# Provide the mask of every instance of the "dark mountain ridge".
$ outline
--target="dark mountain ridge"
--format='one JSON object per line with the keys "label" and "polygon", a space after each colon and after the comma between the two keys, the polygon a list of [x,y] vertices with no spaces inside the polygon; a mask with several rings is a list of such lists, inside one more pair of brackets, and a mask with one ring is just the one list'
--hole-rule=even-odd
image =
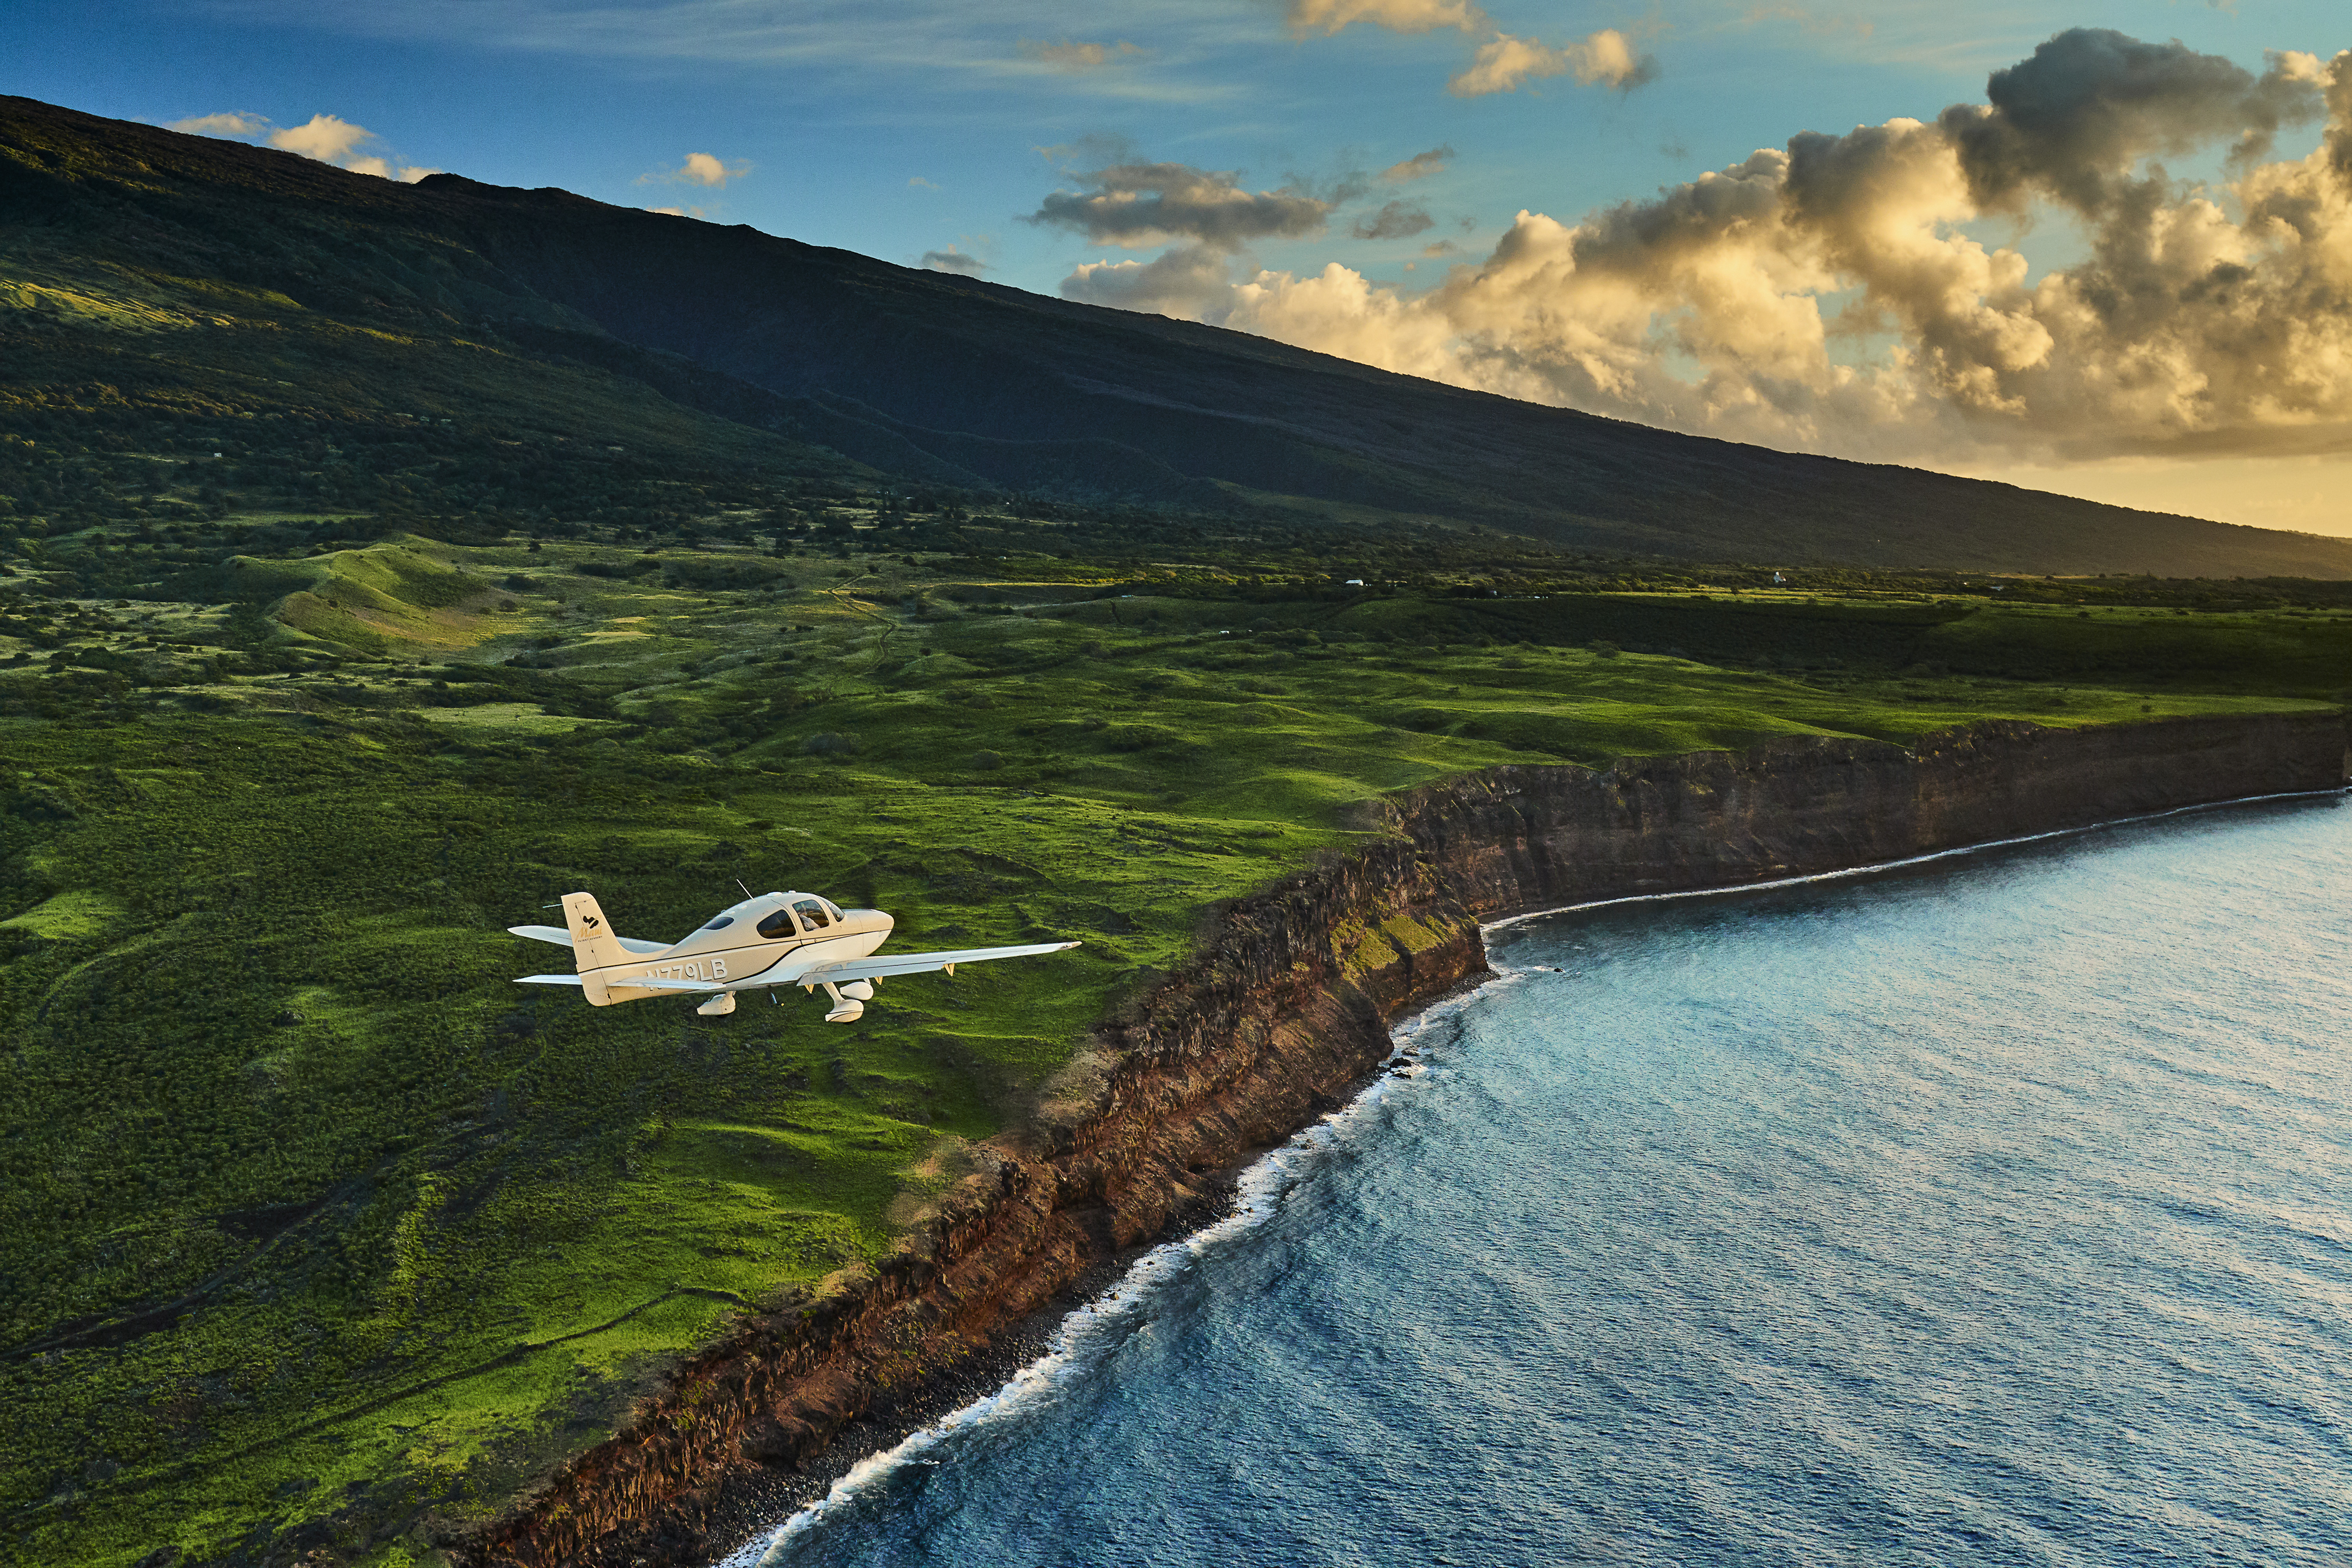
{"label": "dark mountain ridge", "polygon": [[2058,573],[2352,577],[2352,542],[2142,512],[1994,483],[1691,437],[1424,381],[1221,329],[1087,306],[732,227],[439,174],[409,187],[289,155],[6,98],[0,100],[0,257],[39,252],[263,289],[364,327],[492,334],[516,353],[594,365],[697,409],[812,443],[912,479],[1212,507],[1256,500],[1348,515],[1347,508],[1479,524],[1571,547],[1703,559]]}

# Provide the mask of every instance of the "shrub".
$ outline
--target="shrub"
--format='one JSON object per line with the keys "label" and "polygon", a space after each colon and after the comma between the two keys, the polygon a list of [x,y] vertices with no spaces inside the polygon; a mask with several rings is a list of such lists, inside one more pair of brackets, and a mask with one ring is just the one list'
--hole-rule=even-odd
{"label": "shrub", "polygon": [[969,768],[978,772],[991,772],[1003,768],[1005,761],[1000,753],[990,750],[982,750],[972,753],[967,761]]}
{"label": "shrub", "polygon": [[856,735],[832,731],[820,731],[804,739],[801,749],[805,753],[821,756],[845,756],[854,754],[862,750],[862,742]]}

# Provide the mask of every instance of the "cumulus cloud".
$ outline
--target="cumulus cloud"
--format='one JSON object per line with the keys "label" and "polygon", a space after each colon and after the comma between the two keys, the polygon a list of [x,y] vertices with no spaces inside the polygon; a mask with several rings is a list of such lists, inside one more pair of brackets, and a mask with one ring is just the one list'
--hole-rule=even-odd
{"label": "cumulus cloud", "polygon": [[240,111],[229,111],[193,117],[171,122],[167,128],[179,132],[226,139],[262,139],[270,127],[270,121],[257,114]]}
{"label": "cumulus cloud", "polygon": [[1390,166],[1381,172],[1381,179],[1392,184],[1405,184],[1443,172],[1455,156],[1454,149],[1448,144],[1442,144]]}
{"label": "cumulus cloud", "polygon": [[187,133],[254,142],[327,163],[352,172],[412,184],[441,170],[433,167],[396,163],[391,157],[360,150],[382,140],[375,133],[331,114],[316,114],[304,125],[277,128],[268,118],[247,111],[230,111],[194,117],[173,122],[166,128]]}
{"label": "cumulus cloud", "polygon": [[332,115],[318,114],[304,125],[274,132],[269,137],[270,144],[323,162],[341,164],[351,158],[360,144],[375,139],[371,132]]}
{"label": "cumulus cloud", "polygon": [[715,155],[706,153],[688,153],[678,169],[640,175],[635,183],[642,184],[653,183],[687,184],[718,189],[750,173],[754,166],[745,160],[728,164]]}
{"label": "cumulus cloud", "polygon": [[1288,0],[1287,19],[1291,33],[1299,37],[1317,31],[1333,35],[1360,21],[1401,33],[1415,34],[1448,28],[1475,33],[1486,25],[1485,13],[1468,0]]}
{"label": "cumulus cloud", "polygon": [[1182,237],[1226,252],[1264,237],[1295,237],[1322,232],[1337,202],[1310,195],[1293,184],[1278,190],[1250,192],[1242,188],[1237,175],[1178,163],[1129,162],[1074,175],[1081,189],[1051,193],[1025,222],[1066,228],[1095,241],[1127,248],[1145,248]]}
{"label": "cumulus cloud", "polygon": [[1072,300],[1126,310],[1202,320],[1223,313],[1232,291],[1225,252],[1214,247],[1196,244],[1172,247],[1152,261],[1095,262],[1080,265],[1061,285],[1062,295]]}
{"label": "cumulus cloud", "polygon": [[1449,80],[1448,89],[1456,96],[1470,97],[1513,91],[1530,79],[1572,74],[1579,82],[1627,92],[1655,79],[1659,69],[1654,57],[1640,53],[1624,33],[1607,27],[1556,48],[1530,39],[1500,34],[1476,50],[1470,65]]}
{"label": "cumulus cloud", "polygon": [[[1977,458],[2074,458],[2141,451],[2227,457],[2352,446],[2352,56],[2272,55],[2261,74],[2183,47],[2080,29],[2057,35],[1988,83],[1987,101],[1832,135],[1809,133],[1680,185],[1569,222],[1522,211],[1482,263],[1455,265],[1435,288],[1407,294],[1335,264],[1308,274],[1261,271],[1234,282],[1222,256],[1189,242],[1157,258],[1084,268],[1064,285],[1072,297],[1192,316],[1412,374],[1678,428],[1860,457],[1955,463]],[[2048,208],[2066,212],[2086,237],[2081,260],[2035,275],[2021,252],[1970,234],[1969,225],[2001,234]],[[2231,154],[2227,184],[2212,188],[2172,177],[2161,159],[2218,151]],[[2320,143],[2307,157],[2275,159],[2272,142],[2282,127],[2325,117]]]}
{"label": "cumulus cloud", "polygon": [[1335,34],[1360,21],[1403,34],[1451,29],[1487,38],[1475,52],[1470,64],[1449,79],[1449,89],[1457,96],[1473,97],[1512,91],[1530,80],[1572,74],[1579,82],[1628,91],[1654,79],[1660,67],[1654,58],[1642,53],[1622,31],[1607,27],[1556,47],[1495,29],[1486,13],[1468,0],[1288,0],[1287,20],[1294,37]]}
{"label": "cumulus cloud", "polygon": [[1395,199],[1386,204],[1375,213],[1358,219],[1351,227],[1352,236],[1361,241],[1407,237],[1425,231],[1433,226],[1434,221],[1426,211],[1416,204]]}
{"label": "cumulus cloud", "polygon": [[1068,72],[1085,72],[1131,62],[1150,53],[1136,44],[1122,40],[1113,44],[1064,39],[1058,42],[1023,39],[1016,46],[1023,56],[1042,64]]}
{"label": "cumulus cloud", "polygon": [[977,258],[961,252],[952,245],[942,250],[930,250],[923,253],[919,264],[921,268],[967,276],[977,276],[989,269],[987,265]]}
{"label": "cumulus cloud", "polygon": [[1986,105],[1952,106],[1937,123],[1958,150],[1975,200],[1986,206],[2011,205],[2041,190],[2087,214],[2102,208],[2130,185],[2129,172],[2144,157],[2188,153],[2225,137],[2232,140],[2232,160],[2249,165],[2268,154],[2282,124],[2318,118],[2322,102],[2317,59],[2308,55],[2273,53],[2260,79],[2222,57],[2199,54],[2178,41],[2155,46],[2105,29],[2074,29],[2046,41],[2029,60],[1992,73]]}

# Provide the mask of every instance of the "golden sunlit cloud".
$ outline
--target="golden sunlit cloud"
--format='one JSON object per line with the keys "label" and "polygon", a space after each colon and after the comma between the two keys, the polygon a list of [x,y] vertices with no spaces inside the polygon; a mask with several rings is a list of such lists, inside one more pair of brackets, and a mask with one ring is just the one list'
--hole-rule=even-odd
{"label": "golden sunlit cloud", "polygon": [[751,172],[753,165],[746,160],[730,165],[709,153],[689,153],[678,169],[638,176],[636,184],[655,183],[688,184],[717,189]]}
{"label": "golden sunlit cloud", "polygon": [[299,127],[276,127],[268,118],[250,112],[234,111],[196,116],[169,123],[168,129],[192,134],[255,142],[354,172],[412,184],[441,170],[426,166],[398,164],[382,155],[358,150],[381,140],[374,132],[333,115],[320,113]]}
{"label": "golden sunlit cloud", "polygon": [[1654,79],[1658,68],[1654,58],[1641,54],[1624,34],[1611,27],[1556,48],[1528,39],[1500,34],[1475,51],[1471,65],[1448,81],[1448,89],[1456,96],[1470,97],[1513,91],[1530,79],[1572,74],[1579,83],[1628,90]]}
{"label": "golden sunlit cloud", "polygon": [[[1062,284],[1066,297],[1203,320],[1412,374],[1678,429],[1849,456],[1947,465],[2106,459],[2134,454],[2206,459],[2352,450],[2352,58],[2276,53],[2261,75],[2186,47],[2078,28],[1990,79],[1987,101],[1832,135],[1809,132],[1693,181],[1568,222],[1522,211],[1482,262],[1454,266],[1436,286],[1412,293],[1334,263],[1314,273],[1232,271],[1206,231],[1162,225],[1178,244],[1158,258],[1079,266]],[[1976,219],[2012,222],[2050,209],[2086,231],[2088,259],[2034,277],[2022,253],[1968,232]],[[2226,150],[2231,176],[2222,191],[2173,179],[2155,160],[2203,147]],[[2273,141],[2283,125],[2325,121],[2321,144],[2306,157],[2273,161]],[[1133,247],[1143,238],[1099,225],[1090,236]]]}
{"label": "golden sunlit cloud", "polygon": [[1477,31],[1486,24],[1484,11],[1467,0],[1288,0],[1287,23],[1294,37],[1316,32],[1333,35],[1360,21],[1401,33],[1421,33],[1443,29]]}

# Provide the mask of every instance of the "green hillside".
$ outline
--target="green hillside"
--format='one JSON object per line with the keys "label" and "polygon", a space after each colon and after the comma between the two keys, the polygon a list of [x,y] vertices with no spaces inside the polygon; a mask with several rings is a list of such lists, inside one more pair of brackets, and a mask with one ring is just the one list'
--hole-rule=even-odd
{"label": "green hillside", "polygon": [[1437,384],[1216,329],[1073,303],[715,225],[440,174],[407,186],[266,151],[0,97],[0,299],[44,330],[38,365],[6,365],[18,387],[79,387],[85,402],[226,396],[244,409],[342,399],[384,413],[529,419],[579,436],[628,428],[623,407],[658,425],[663,447],[694,433],[733,453],[757,450],[711,420],[827,448],[904,482],[1394,531],[1433,523],[1490,528],[1572,551],[1722,561],[2039,573],[2352,577],[2352,542],[2140,512],[1975,480],[1693,437]]}

